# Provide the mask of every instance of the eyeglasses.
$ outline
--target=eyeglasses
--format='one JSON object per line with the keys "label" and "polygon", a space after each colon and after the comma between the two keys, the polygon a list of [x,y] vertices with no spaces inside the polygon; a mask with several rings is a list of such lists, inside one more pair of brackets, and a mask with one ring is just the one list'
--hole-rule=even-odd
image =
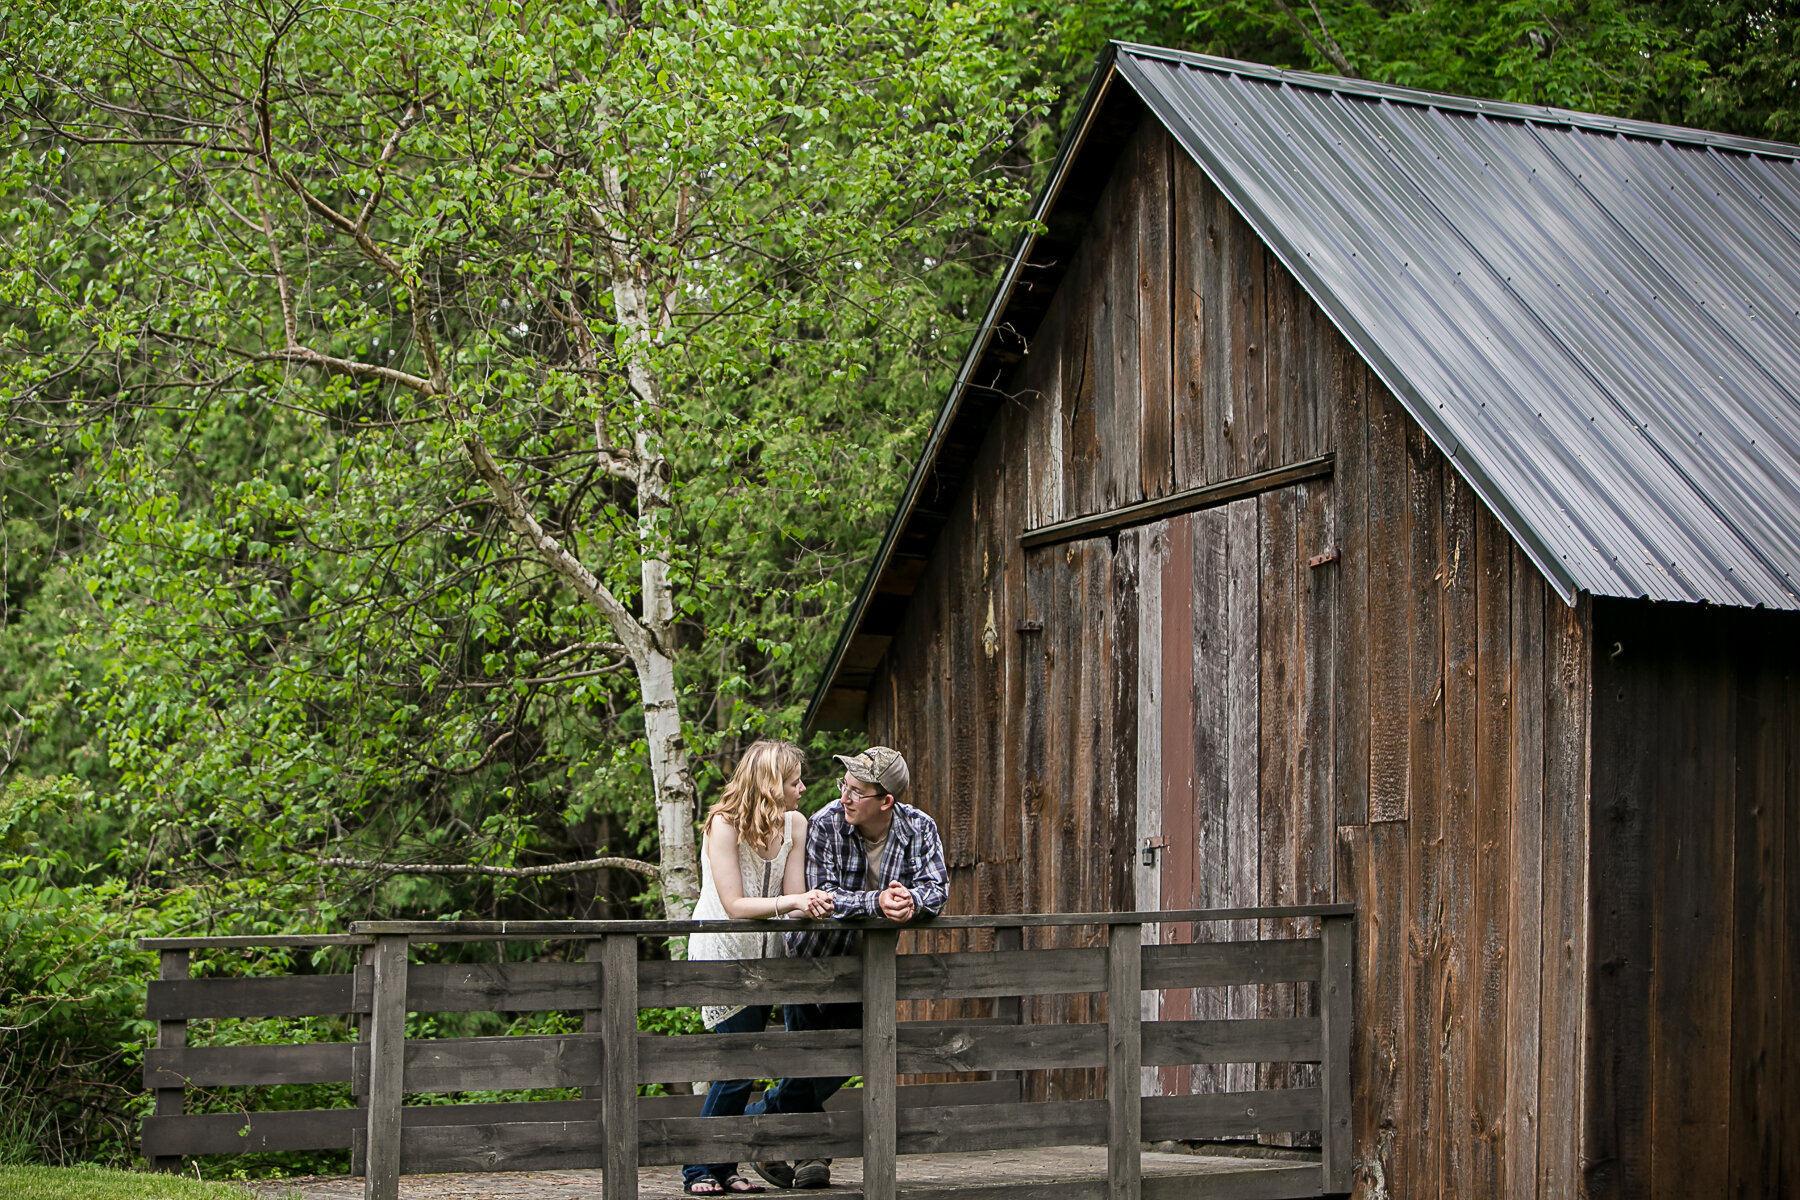
{"label": "eyeglasses", "polygon": [[857,783],[847,775],[840,780],[840,797],[848,797],[860,800],[868,800],[877,799],[882,793],[878,791],[871,793],[860,792],[855,785]]}

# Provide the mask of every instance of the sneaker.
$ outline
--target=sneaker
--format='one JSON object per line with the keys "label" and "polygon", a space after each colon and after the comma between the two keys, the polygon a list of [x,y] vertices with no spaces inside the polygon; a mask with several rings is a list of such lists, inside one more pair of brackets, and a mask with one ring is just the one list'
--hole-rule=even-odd
{"label": "sneaker", "polygon": [[830,1186],[830,1172],[828,1160],[802,1160],[794,1164],[791,1186],[795,1188],[824,1188]]}
{"label": "sneaker", "polygon": [[760,1161],[751,1164],[755,1172],[765,1180],[776,1187],[785,1189],[796,1187],[796,1170],[787,1161]]}

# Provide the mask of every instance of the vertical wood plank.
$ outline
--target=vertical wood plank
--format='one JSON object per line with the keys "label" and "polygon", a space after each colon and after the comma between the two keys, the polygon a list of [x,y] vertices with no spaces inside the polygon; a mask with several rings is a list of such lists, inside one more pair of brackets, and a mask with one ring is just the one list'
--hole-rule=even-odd
{"label": "vertical wood plank", "polygon": [[[1137,606],[1138,642],[1136,679],[1137,695],[1137,846],[1140,852],[1132,854],[1137,884],[1134,908],[1138,911],[1153,911],[1161,907],[1163,854],[1154,855],[1147,863],[1141,848],[1164,837],[1163,822],[1161,744],[1163,628],[1162,607],[1163,582],[1167,563],[1167,522],[1160,522],[1120,535],[1138,539],[1139,589]],[[1140,1011],[1144,1021],[1160,1020],[1162,991],[1144,991]],[[1143,1094],[1163,1095],[1161,1068],[1145,1067],[1142,1073]],[[1160,926],[1152,925],[1143,928],[1144,939],[1154,944],[1164,937]]]}
{"label": "vertical wood plank", "polygon": [[370,1071],[365,1145],[367,1160],[364,1191],[365,1200],[398,1200],[401,1144],[401,1105],[404,1088],[404,1066],[408,937],[383,934],[376,939],[373,957],[373,998],[371,1008]]}
{"label": "vertical wood plank", "polygon": [[[1334,486],[1331,480],[1314,480],[1295,487],[1297,553],[1289,568],[1295,579],[1295,756],[1291,855],[1294,865],[1294,903],[1328,903],[1334,895],[1336,776],[1335,767],[1336,665],[1340,657],[1336,644],[1339,563],[1310,566],[1310,559],[1332,546],[1334,537]],[[1318,985],[1308,982],[1296,985],[1295,1016],[1311,1016],[1319,1011]],[[1287,936],[1310,937],[1318,933],[1318,922],[1309,919],[1286,922]],[[1301,1063],[1293,1071],[1294,1086],[1314,1086],[1319,1068]],[[1310,1144],[1310,1133],[1299,1138],[1301,1144]]]}
{"label": "vertical wood plank", "polygon": [[1756,614],[1737,635],[1734,657],[1744,690],[1739,719],[1738,873],[1740,896],[1736,919],[1739,940],[1737,958],[1746,965],[1734,989],[1745,1005],[1733,1018],[1733,1074],[1741,1089],[1733,1104],[1733,1194],[1800,1194],[1800,1097],[1792,1082],[1800,1078],[1800,974],[1800,880],[1800,693],[1793,682],[1800,673],[1800,633],[1786,614]]}
{"label": "vertical wood plank", "polygon": [[1514,1200],[1537,1197],[1540,1096],[1543,941],[1543,835],[1545,792],[1545,649],[1544,620],[1546,587],[1539,572],[1519,548],[1509,547],[1512,579],[1510,669],[1515,689],[1510,735],[1512,813],[1510,857],[1513,884],[1507,921],[1505,1194]]}
{"label": "vertical wood plank", "polygon": [[1247,471],[1248,455],[1240,448],[1246,426],[1233,375],[1234,314],[1238,281],[1235,275],[1231,223],[1234,213],[1228,201],[1207,181],[1200,192],[1204,207],[1204,224],[1196,231],[1204,237],[1206,251],[1201,259],[1201,290],[1204,298],[1202,337],[1205,348],[1204,362],[1205,482],[1216,482]]}
{"label": "vertical wood plank", "polygon": [[[1022,1006],[1019,996],[1007,996],[995,999],[993,1014],[997,1019],[1017,1025],[1022,1022]],[[997,951],[1015,951],[1023,949],[1023,931],[1019,927],[995,929],[993,933],[993,948]],[[1012,1079],[1019,1088],[1018,1099],[1023,1100],[1024,1074],[1018,1070],[995,1072],[995,1079]]]}
{"label": "vertical wood plank", "polygon": [[[604,1003],[603,994],[604,986],[601,982],[596,988],[593,1007],[583,1009],[583,1033],[591,1035],[604,1035]],[[604,970],[604,942],[600,939],[590,939],[584,943],[583,962],[597,964],[599,970]],[[583,1100],[604,1101],[604,1092],[598,1080],[581,1087],[581,1096]]]}
{"label": "vertical wood plank", "polygon": [[1661,737],[1655,705],[1646,705],[1630,669],[1651,650],[1627,629],[1602,626],[1596,632],[1630,642],[1630,658],[1603,654],[1596,658],[1592,742],[1594,812],[1601,818],[1595,825],[1592,866],[1595,888],[1592,903],[1595,960],[1607,966],[1594,979],[1595,1015],[1591,1072],[1585,1126],[1588,1191],[1598,1199],[1650,1196],[1655,1149],[1650,1140],[1651,1085],[1649,1002],[1653,978],[1653,932],[1647,916],[1656,906],[1651,870],[1651,829],[1657,817],[1652,803]]}
{"label": "vertical wood plank", "polygon": [[[357,1176],[367,1176],[367,1119],[365,1111],[353,1134],[351,1150],[351,1174]],[[368,979],[371,997],[375,948],[373,943],[362,947],[359,956],[359,973]],[[367,1014],[357,1014],[351,1018],[359,1042],[367,1042],[371,1037],[371,1017]],[[365,1079],[359,1090],[353,1090],[354,1105],[360,1110],[366,1110],[369,1102]]]}
{"label": "vertical wood plank", "polygon": [[1032,529],[1064,518],[1064,464],[1063,421],[1066,346],[1070,335],[1069,310],[1074,301],[1071,294],[1054,301],[1039,332],[1040,354],[1030,360],[1027,377],[1030,385],[1022,397],[1028,405],[1027,459],[1030,469],[1026,484],[1026,514]]}
{"label": "vertical wood plank", "polygon": [[[1782,798],[1769,769],[1768,741],[1781,691],[1769,685],[1778,673],[1762,660],[1766,648],[1747,656],[1741,646],[1733,646],[1730,660],[1737,711],[1737,775],[1732,791],[1733,830],[1732,963],[1732,1060],[1725,1076],[1730,1080],[1730,1179],[1726,1185],[1733,1196],[1773,1196],[1773,1166],[1778,1163],[1777,1140],[1783,1094],[1771,1070],[1778,1061],[1780,988],[1774,971],[1780,961],[1780,913],[1771,903],[1777,894]],[[1595,742],[1600,738],[1598,708],[1606,702],[1606,686],[1602,680],[1602,656],[1595,658]],[[1601,794],[1596,761],[1595,800]],[[1594,637],[1607,637],[1597,625]]]}
{"label": "vertical wood plank", "polygon": [[[190,977],[191,959],[189,950],[165,950],[159,952],[159,981],[185,980]],[[159,1088],[154,1090],[153,1111],[156,1116],[179,1116],[185,1112],[185,1088]],[[159,1020],[157,1027],[157,1048],[162,1049],[181,1048],[187,1045],[187,1020]],[[151,1169],[157,1171],[180,1171],[181,1155],[153,1156],[149,1161]]]}
{"label": "vertical wood plank", "polygon": [[600,1030],[602,1041],[601,1078],[602,1200],[637,1200],[639,1173],[637,1055],[638,997],[637,939],[633,934],[613,934],[602,937]]}
{"label": "vertical wood plank", "polygon": [[[1062,558],[1060,547],[1049,547],[1025,553],[1026,617],[1041,627],[1020,636],[1023,691],[1020,723],[1022,738],[1018,865],[1022,911],[1038,912],[1054,911],[1049,892],[1050,881],[1040,863],[1040,836],[1050,769],[1050,729],[1052,722],[1050,643],[1059,614],[1056,607],[1058,565]],[[1027,1099],[1041,1100],[1047,1097],[1048,1072],[1031,1071],[1024,1073],[1022,1087]],[[1035,997],[1028,1003],[1026,1020],[1036,1019],[1043,1002]],[[1026,939],[1026,948],[1036,948],[1040,935],[1035,933]]]}
{"label": "vertical wood plank", "polygon": [[1216,354],[1215,343],[1208,342],[1209,310],[1219,308],[1208,288],[1216,272],[1211,264],[1214,253],[1210,231],[1212,205],[1209,182],[1188,154],[1178,149],[1174,152],[1171,179],[1173,438],[1173,486],[1179,491],[1219,479],[1210,472],[1220,431],[1221,398],[1214,390],[1217,374],[1209,356]]}
{"label": "vertical wood plank", "polygon": [[1351,1107],[1351,1046],[1354,1033],[1354,924],[1351,916],[1325,918],[1321,924],[1322,968],[1319,1011],[1322,1029],[1321,1097],[1323,1105],[1321,1139],[1323,1185],[1326,1192],[1349,1192],[1353,1178]]}
{"label": "vertical wood plank", "polygon": [[[1294,828],[1299,791],[1296,718],[1299,666],[1296,639],[1297,487],[1288,487],[1254,498],[1260,513],[1260,679],[1260,785],[1257,857],[1261,887],[1255,903],[1265,906],[1293,905],[1297,889]],[[1259,996],[1259,1016],[1284,1020],[1295,1016],[1296,987],[1292,983],[1262,985]],[[1292,1063],[1263,1063],[1258,1066],[1258,1088],[1296,1087]],[[1288,937],[1292,923],[1265,919],[1259,923],[1258,936],[1266,940]],[[1271,1137],[1275,1144],[1292,1145],[1292,1139],[1284,1133]]]}
{"label": "vertical wood plank", "polygon": [[1111,691],[1108,798],[1112,828],[1109,876],[1104,897],[1107,911],[1130,911],[1136,908],[1136,875],[1139,863],[1137,828],[1139,710],[1138,706],[1140,561],[1137,531],[1126,531],[1117,537],[1112,559],[1106,617],[1111,664],[1104,676]]}
{"label": "vertical wood plank", "polygon": [[[939,582],[936,600],[937,619],[931,622],[934,639],[942,638],[932,674],[939,691],[927,709],[948,723],[929,740],[935,761],[925,763],[927,809],[940,824],[948,867],[967,866],[974,861],[973,798],[979,794],[975,776],[980,734],[975,703],[984,659],[980,623],[983,606],[977,583],[978,560],[983,492],[978,460],[958,502],[968,519],[954,521],[939,544],[942,570],[931,572]],[[950,679],[950,663],[964,664],[959,679]]]}
{"label": "vertical wood plank", "polygon": [[1268,423],[1269,404],[1265,383],[1267,347],[1266,328],[1266,248],[1261,238],[1255,235],[1230,203],[1220,196],[1221,224],[1226,231],[1231,274],[1229,296],[1231,322],[1228,347],[1235,419],[1233,443],[1235,468],[1244,473],[1266,470],[1272,465]]}
{"label": "vertical wood plank", "polygon": [[1142,376],[1139,360],[1137,241],[1137,191],[1141,184],[1134,169],[1140,158],[1135,151],[1147,135],[1148,125],[1142,127],[1119,159],[1119,169],[1106,189],[1109,195],[1090,223],[1090,231],[1098,232],[1096,274],[1102,283],[1101,304],[1095,308],[1094,359],[1095,370],[1094,413],[1100,467],[1093,512],[1123,506],[1141,499],[1142,452],[1141,448]]}
{"label": "vertical wood plank", "polygon": [[[1230,712],[1231,655],[1230,526],[1226,507],[1199,511],[1186,518],[1192,529],[1192,706],[1193,782],[1187,802],[1194,806],[1196,837],[1195,895],[1189,902],[1165,907],[1232,907]],[[1229,997],[1222,988],[1193,989],[1191,1010],[1197,1019],[1216,1020],[1230,1017]],[[1194,1092],[1225,1092],[1228,1064],[1197,1064],[1189,1067]],[[1228,940],[1229,931],[1214,922],[1192,926],[1192,941]]]}
{"label": "vertical wood plank", "polygon": [[[1104,338],[1107,306],[1089,300],[1087,307],[1071,310],[1067,341],[1058,349],[1063,362],[1060,434],[1064,477],[1062,501],[1066,518],[1098,511],[1104,494],[1100,480],[1104,467],[1097,390],[1106,385],[1101,374],[1110,370],[1110,338]],[[1073,295],[1092,296],[1107,285],[1102,247],[1087,239],[1063,285]],[[1090,219],[1090,230],[1106,229],[1112,191],[1103,192]]]}
{"label": "vertical wood plank", "polygon": [[863,1174],[862,1193],[866,1200],[896,1200],[897,1124],[896,930],[872,929],[863,934],[862,959]]}
{"label": "vertical wood plank", "polygon": [[1643,692],[1635,720],[1655,720],[1660,726],[1658,769],[1649,789],[1653,798],[1652,836],[1653,958],[1649,1051],[1653,1102],[1648,1145],[1654,1148],[1650,1195],[1659,1198],[1726,1194],[1729,1182],[1729,1139],[1731,1031],[1733,829],[1735,692],[1726,678],[1727,645],[1722,621],[1695,621],[1674,628],[1657,614],[1646,618],[1647,632],[1671,635],[1658,650],[1657,677]]}
{"label": "vertical wood plank", "polygon": [[1264,254],[1264,331],[1262,347],[1263,390],[1268,458],[1271,467],[1300,460],[1307,437],[1306,426],[1310,418],[1312,373],[1307,369],[1310,347],[1301,339],[1305,321],[1300,307],[1303,297],[1296,282],[1275,256]]}
{"label": "vertical wood plank", "polygon": [[[979,712],[981,736],[977,796],[965,801],[975,808],[975,860],[978,865],[1006,844],[1005,828],[1009,707],[1006,700],[1018,646],[1009,571],[1017,551],[1016,533],[1021,529],[1016,506],[1017,488],[1008,452],[1017,446],[1021,411],[1008,405],[1001,410],[983,453],[982,477],[989,494],[989,519],[981,526],[981,576],[986,612],[981,638],[984,669],[980,677]],[[979,898],[973,912],[991,912]]]}
{"label": "vertical wood plank", "polygon": [[[1788,1082],[1776,1120],[1773,1172],[1775,1194],[1800,1195],[1800,1101],[1790,1083],[1800,1077],[1800,1016],[1792,999],[1800,996],[1800,700],[1789,691],[1783,701],[1775,734],[1768,747],[1771,774],[1778,783],[1782,815],[1779,833],[1781,870],[1776,879],[1777,897],[1770,905],[1779,922],[1778,955],[1772,967],[1779,995],[1789,999],[1784,1003],[1781,1035],[1771,1051],[1776,1077]],[[1790,632],[1788,663],[1800,653]],[[1784,690],[1792,673],[1783,671]]]}
{"label": "vertical wood plank", "polygon": [[1591,647],[1588,602],[1584,596],[1573,609],[1553,594],[1546,594],[1544,619],[1546,666],[1542,986],[1542,1032],[1540,1077],[1539,1194],[1542,1200],[1574,1200],[1581,1192],[1581,1146],[1589,1008],[1588,971],[1589,735]]}
{"label": "vertical wood plank", "polygon": [[1344,897],[1357,903],[1356,955],[1352,1067],[1355,1084],[1352,1094],[1355,1170],[1363,1195],[1401,1197],[1432,1192],[1415,1192],[1402,1142],[1416,1135],[1408,1110],[1404,1062],[1406,1040],[1404,998],[1411,964],[1405,890],[1394,883],[1405,878],[1408,853],[1405,823],[1385,822],[1343,828],[1339,840],[1339,878]]}
{"label": "vertical wood plank", "polygon": [[1177,151],[1172,137],[1159,121],[1149,120],[1139,144],[1136,196],[1137,367],[1141,382],[1139,386],[1140,492],[1146,499],[1168,494],[1173,484],[1171,250],[1171,158]]}
{"label": "vertical wood plank", "polygon": [[1370,669],[1368,678],[1369,762],[1368,820],[1373,821],[1405,821],[1409,802],[1409,700],[1411,688],[1407,671],[1409,615],[1407,513],[1407,427],[1410,420],[1380,381],[1370,378],[1365,392],[1367,412],[1367,622]]}
{"label": "vertical wood plank", "polygon": [[[1041,638],[1031,642],[1017,627],[1028,615],[1025,556],[1013,533],[1023,527],[1029,498],[1020,493],[1016,470],[1006,467],[1006,501],[1000,534],[1004,544],[1003,582],[1006,598],[1000,632],[1004,642],[1005,671],[1000,746],[1000,777],[993,801],[996,811],[984,821],[984,858],[994,885],[984,896],[984,911],[998,913],[1023,911],[1023,898],[1007,889],[1008,863],[1016,879],[1020,840],[1024,732],[1022,726],[1025,693],[1027,656],[1041,646]],[[1027,414],[1011,407],[1005,411],[1009,435],[1002,451],[1002,465],[1016,463],[1027,432]]]}
{"label": "vertical wood plank", "polygon": [[1439,1152],[1445,1196],[1476,1197],[1473,1160],[1477,1140],[1470,1105],[1471,1065],[1479,1034],[1473,1022],[1474,867],[1477,855],[1475,809],[1478,626],[1475,531],[1477,498],[1454,470],[1445,469],[1442,479],[1443,546],[1438,593],[1442,606],[1441,829],[1439,935],[1441,945],[1440,1030],[1450,1031],[1440,1042],[1443,1084]]}
{"label": "vertical wood plank", "polygon": [[1508,1059],[1507,992],[1512,877],[1516,865],[1512,858],[1511,722],[1513,717],[1511,539],[1488,510],[1479,507],[1475,527],[1476,648],[1474,831],[1475,839],[1473,944],[1471,948],[1472,1035],[1468,1104],[1475,1136],[1470,1149],[1470,1193],[1488,1197],[1504,1196],[1506,1069]]}
{"label": "vertical wood plank", "polygon": [[[1167,551],[1162,591],[1163,647],[1161,691],[1163,832],[1169,846],[1160,854],[1162,908],[1176,910],[1199,906],[1196,873],[1199,836],[1196,827],[1198,803],[1194,762],[1195,684],[1192,645],[1195,620],[1193,519],[1187,515],[1168,520],[1164,534]],[[1163,1020],[1185,1020],[1193,1015],[1193,991],[1175,988],[1164,993],[1162,1008]],[[1186,1094],[1193,1086],[1190,1066],[1175,1065],[1162,1067],[1161,1078],[1165,1094]],[[1164,925],[1159,936],[1165,943],[1188,943],[1194,938],[1192,925]]]}
{"label": "vertical wood plank", "polygon": [[1335,681],[1334,760],[1336,821],[1340,826],[1359,825],[1369,820],[1369,682],[1372,664],[1368,609],[1370,554],[1366,431],[1367,371],[1335,329],[1322,320],[1320,334],[1329,357],[1321,403],[1330,409],[1337,460],[1331,482],[1339,552],[1338,581]]}
{"label": "vertical wood plank", "polygon": [[1107,1077],[1108,1115],[1107,1163],[1109,1200],[1138,1200],[1140,1194],[1142,1117],[1139,1087],[1142,1056],[1139,994],[1141,990],[1141,950],[1140,927],[1135,924],[1112,924],[1108,932]]}
{"label": "vertical wood plank", "polygon": [[[1260,652],[1261,614],[1259,502],[1253,497],[1235,501],[1226,507],[1229,660],[1228,671],[1228,788],[1223,801],[1226,807],[1227,864],[1224,903],[1231,907],[1252,907],[1260,902],[1260,757],[1261,745]],[[1249,984],[1228,989],[1227,1002],[1230,1018],[1250,1018],[1258,1015],[1258,988]],[[1256,1089],[1256,1065],[1239,1063],[1226,1066],[1225,1085],[1231,1092]],[[1225,936],[1232,940],[1253,940],[1259,935],[1256,921],[1231,922]]]}
{"label": "vertical wood plank", "polygon": [[1415,1185],[1436,1189],[1441,1182],[1441,1138],[1445,1133],[1445,1080],[1441,1053],[1448,947],[1442,924],[1447,853],[1444,845],[1443,756],[1443,608],[1445,463],[1421,428],[1409,422],[1406,428],[1405,543],[1407,590],[1407,730],[1410,858],[1407,877],[1410,930],[1417,958],[1408,983],[1406,1016],[1409,1117],[1424,1134],[1406,1140]]}

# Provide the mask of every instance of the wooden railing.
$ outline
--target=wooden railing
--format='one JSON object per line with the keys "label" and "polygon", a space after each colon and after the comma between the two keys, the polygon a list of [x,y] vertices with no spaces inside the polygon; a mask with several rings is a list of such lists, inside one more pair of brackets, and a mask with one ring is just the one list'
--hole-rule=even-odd
{"label": "wooden railing", "polygon": [[[1319,1134],[1320,1160],[1245,1171],[1242,1191],[1209,1174],[1206,1195],[1311,1196],[1350,1190],[1349,1060],[1353,929],[1349,907],[1311,906],[1183,912],[941,918],[907,928],[994,929],[994,951],[898,954],[895,925],[865,922],[860,956],[708,962],[640,960],[638,939],[696,932],[695,922],[362,922],[338,937],[146,939],[161,955],[160,978],[148,986],[147,1014],[160,1030],[143,1072],[156,1104],[143,1129],[143,1153],[159,1166],[177,1168],[185,1155],[351,1148],[368,1200],[394,1200],[402,1173],[601,1167],[604,1200],[636,1200],[640,1166],[705,1161],[861,1156],[864,1200],[950,1200],[953,1189],[898,1188],[896,1155],[1105,1144],[1107,1178],[1019,1189],[1018,1196],[1128,1200],[1191,1195],[1193,1176],[1142,1177],[1139,1156],[1144,1141],[1217,1139],[1289,1131]],[[638,1032],[639,1009],[744,1002],[863,1002],[862,1029],[675,1037]],[[698,1096],[639,1096],[639,1085],[703,1079],[862,1075],[826,1113],[701,1119]],[[1316,1017],[1143,1022],[1142,991],[1314,982]],[[1318,1063],[1318,1087],[1141,1097],[1143,1067],[1230,1062]],[[363,964],[349,974],[188,979],[194,950],[360,945]],[[196,1047],[186,1044],[190,1019],[358,1015],[358,1042]],[[186,1089],[351,1082],[358,1109],[184,1114]],[[408,1040],[408,1012],[583,1012],[581,1034]],[[1022,1103],[1016,1078],[969,1085],[898,1086],[899,1074],[1008,1072],[1103,1066],[1106,1098]],[[413,943],[573,941],[586,944],[583,961],[447,965],[410,962]],[[1317,917],[1318,938],[1143,945],[1142,925]],[[1018,1007],[1003,997],[1104,993],[1105,1023],[1015,1024]],[[578,1087],[581,1100],[404,1106],[405,1094]],[[898,1023],[898,1002],[915,999],[996,997],[997,1018]],[[1023,931],[1064,925],[1105,928],[1105,945],[1024,950]],[[706,929],[768,931],[767,922],[727,922]]]}

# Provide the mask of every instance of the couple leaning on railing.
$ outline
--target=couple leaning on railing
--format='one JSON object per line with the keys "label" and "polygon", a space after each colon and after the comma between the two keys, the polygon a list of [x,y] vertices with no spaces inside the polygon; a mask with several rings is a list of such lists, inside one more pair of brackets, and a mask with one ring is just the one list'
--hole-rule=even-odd
{"label": "couple leaning on railing", "polygon": [[[797,811],[804,789],[802,752],[790,742],[758,741],[746,751],[719,802],[709,812],[703,839],[701,893],[693,916],[700,921],[795,917],[882,918],[897,922],[940,912],[947,894],[944,850],[933,819],[900,800],[911,778],[904,758],[892,748],[876,747],[834,759],[843,769],[837,798],[808,819]],[[854,954],[861,935],[855,929],[799,932],[699,932],[690,937],[689,958],[711,960]],[[752,1080],[714,1080],[703,1105],[703,1117],[769,1113],[820,1113],[845,1077],[782,1078],[752,1105]],[[816,1004],[786,1002],[781,1006],[788,1031],[861,1028],[861,1003]],[[737,1162],[687,1165],[683,1170],[684,1190],[693,1196],[765,1191],[738,1173]],[[755,1162],[756,1174],[779,1187],[826,1187],[830,1181],[830,1159]],[[767,1026],[769,1003],[703,1006],[702,1023],[717,1033],[760,1032]]]}

